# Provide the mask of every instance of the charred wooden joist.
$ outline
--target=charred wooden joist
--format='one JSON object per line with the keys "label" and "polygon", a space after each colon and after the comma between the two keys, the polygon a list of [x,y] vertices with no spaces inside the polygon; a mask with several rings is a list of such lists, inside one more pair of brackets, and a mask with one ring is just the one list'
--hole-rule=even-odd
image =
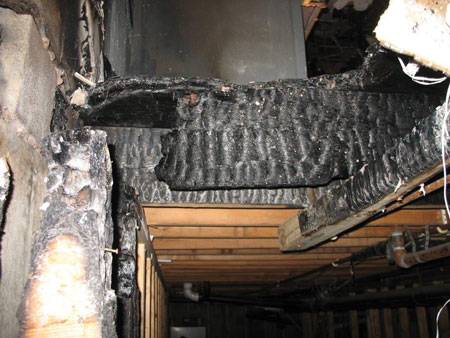
{"label": "charred wooden joist", "polygon": [[117,293],[117,320],[118,336],[126,338],[138,337],[139,334],[138,317],[139,292],[136,277],[137,270],[136,253],[137,238],[136,234],[137,224],[137,216],[134,209],[135,189],[128,186],[119,181],[115,189],[117,193],[114,203],[114,218],[116,230],[115,234],[119,252],[117,258],[117,268],[115,271],[115,289]]}
{"label": "charred wooden joist", "polygon": [[156,175],[173,189],[180,190],[197,189],[314,186],[325,185],[336,179],[345,179],[357,173],[362,166],[375,160],[396,144],[397,140],[405,135],[425,116],[431,113],[434,107],[428,96],[420,95],[393,94],[333,89],[310,88],[307,83],[294,84],[280,81],[274,87],[261,89],[249,88],[236,92],[225,101],[209,93],[199,96],[191,106],[178,107],[179,118],[177,129],[162,137],[162,152],[164,157],[156,169]]}
{"label": "charred wooden joist", "polygon": [[422,94],[411,86],[394,86],[397,78],[391,75],[401,70],[400,65],[383,68],[385,52],[371,52],[360,69],[344,74],[301,80],[285,80],[245,85],[235,85],[218,80],[175,78],[155,78],[135,77],[111,79],[90,91],[88,108],[80,110],[80,116],[86,125],[117,127],[163,128],[173,130],[161,136],[163,157],[156,169],[157,179],[167,183],[172,190],[184,191],[192,190],[292,188],[302,186],[315,187],[325,185],[336,179],[345,179],[353,175],[366,164],[378,159],[441,102],[441,96]]}
{"label": "charred wooden joist", "polygon": [[48,194],[41,208],[44,212],[41,222],[41,226],[33,242],[31,269],[31,276],[28,281],[20,314],[21,325],[24,336],[58,336],[87,334],[93,337],[115,337],[115,293],[111,289],[111,274],[112,254],[104,249],[112,248],[113,241],[113,231],[111,215],[111,189],[112,183],[110,159],[106,144],[106,133],[87,129],[58,132],[49,136],[46,143],[48,168],[47,187]]}
{"label": "charred wooden joist", "polygon": [[[358,173],[325,194],[306,210],[301,212],[279,227],[280,249],[285,250],[307,249],[345,231],[379,213],[388,205],[410,191],[418,185],[434,176],[441,170],[442,158],[442,149],[441,134],[444,122],[449,126],[449,121],[444,121],[445,107],[436,108],[435,112],[418,123],[409,134],[398,140],[397,144],[381,156],[379,160],[370,163],[362,168]],[[449,139],[445,137],[444,144],[448,150]]]}
{"label": "charred wooden joist", "polygon": [[211,203],[258,204],[288,204],[304,206],[308,206],[307,188],[251,189],[236,189],[232,190],[214,189],[199,191],[174,191],[164,182],[159,181],[155,174],[154,169],[162,158],[160,137],[171,130],[150,128],[136,128],[102,127],[101,129],[107,132],[113,166],[117,179],[136,188],[139,192],[139,200],[143,203]]}

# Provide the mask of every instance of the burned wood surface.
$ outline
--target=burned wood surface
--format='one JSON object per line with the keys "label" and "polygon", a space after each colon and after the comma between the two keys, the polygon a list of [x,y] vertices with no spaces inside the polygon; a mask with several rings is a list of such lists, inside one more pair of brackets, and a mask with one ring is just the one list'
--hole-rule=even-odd
{"label": "burned wood surface", "polygon": [[255,189],[235,189],[231,190],[217,189],[198,191],[172,191],[167,184],[158,180],[154,170],[162,157],[161,150],[161,136],[166,134],[170,131],[166,129],[104,127],[98,128],[107,132],[109,145],[114,168],[118,179],[125,183],[138,189],[140,202],[145,203],[213,203],[218,204],[222,203],[245,204],[282,204],[308,206],[309,200],[307,188]]}
{"label": "burned wood surface", "polygon": [[115,309],[116,297],[111,288],[111,274],[112,254],[104,250],[113,247],[113,231],[111,215],[111,189],[112,181],[109,155],[106,144],[106,133],[87,129],[82,129],[55,133],[49,136],[46,143],[48,168],[47,187],[48,194],[41,208],[44,212],[41,222],[41,227],[34,240],[32,252],[31,273],[25,292],[21,310],[19,312],[23,336],[51,336],[56,333],[60,336],[75,335],[79,332],[86,332],[93,337],[115,337]]}
{"label": "burned wood surface", "polygon": [[5,208],[6,203],[7,205],[7,198],[9,193],[10,187],[10,174],[9,167],[7,163],[5,158],[0,158],[0,229],[2,228],[3,224],[3,219]]}
{"label": "burned wood surface", "polygon": [[173,190],[185,191],[196,190],[236,189],[314,187],[326,185],[335,180],[349,178],[366,164],[378,159],[423,118],[430,114],[442,100],[440,96],[421,93],[414,85],[395,86],[400,66],[389,62],[384,65],[385,51],[374,50],[370,53],[362,67],[355,71],[333,76],[326,76],[304,80],[285,80],[245,85],[235,85],[218,80],[173,78],[144,78],[140,77],[112,79],[91,90],[88,109],[81,110],[80,117],[88,125],[117,127],[121,126],[171,129],[172,131],[161,136],[163,157],[155,171],[158,180],[166,183]]}
{"label": "burned wood surface", "polygon": [[114,286],[117,293],[117,321],[118,337],[139,337],[139,316],[138,312],[139,294],[136,278],[137,265],[136,258],[136,252],[137,238],[136,234],[137,224],[134,207],[135,189],[118,182],[119,186],[115,188],[119,196],[116,196],[114,216],[115,225],[116,229],[115,238],[119,251],[117,258],[117,268],[113,277],[115,281]]}
{"label": "burned wood surface", "polygon": [[208,93],[198,96],[192,107],[186,107],[184,111],[178,110],[183,120],[176,130],[162,137],[162,152],[164,157],[156,169],[157,176],[175,190],[226,188],[242,188],[308,186],[325,185],[336,179],[345,179],[353,175],[366,164],[375,161],[405,135],[424,117],[432,111],[433,105],[426,95],[393,94],[333,89],[309,88],[307,84],[294,85],[281,82],[271,88],[243,90],[225,101]]}
{"label": "burned wood surface", "polygon": [[[279,227],[280,249],[285,250],[307,249],[332,237],[366,220],[380,212],[391,203],[420,184],[437,174],[441,169],[441,134],[443,123],[450,123],[444,120],[445,109],[443,106],[415,126],[411,133],[400,139],[396,145],[383,154],[379,160],[371,163],[364,167],[355,175],[316,201],[311,207],[295,216],[289,221]],[[445,139],[445,146],[449,140]]]}

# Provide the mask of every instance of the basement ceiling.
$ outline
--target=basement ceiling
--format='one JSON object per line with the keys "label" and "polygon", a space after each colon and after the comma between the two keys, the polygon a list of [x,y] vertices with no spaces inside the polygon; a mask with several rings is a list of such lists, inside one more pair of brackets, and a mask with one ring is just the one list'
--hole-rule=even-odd
{"label": "basement ceiling", "polygon": [[[203,282],[207,281],[211,283],[211,292],[222,294],[236,295],[243,291],[254,291],[260,288],[312,270],[333,262],[337,266],[302,278],[286,288],[309,287],[320,284],[328,284],[334,281],[365,277],[397,270],[397,266],[390,264],[386,258],[369,259],[361,263],[354,264],[352,272],[349,263],[340,264],[339,260],[365,248],[389,239],[393,231],[404,231],[408,230],[412,233],[422,233],[427,226],[432,233],[438,226],[443,226],[448,223],[445,210],[438,207],[416,208],[405,208],[371,221],[360,227],[320,246],[303,252],[287,253],[279,252],[278,227],[300,210],[289,206],[213,205],[167,205],[145,204],[144,209],[150,235],[153,236],[153,243],[166,282],[172,287],[172,291],[181,290],[182,284],[187,281],[196,283],[197,288],[202,288]],[[442,239],[446,236],[436,236],[432,239]],[[274,291],[287,290],[283,286]]]}
{"label": "basement ceiling", "polygon": [[[243,85],[203,78],[185,78],[178,75],[206,75],[191,65],[182,72],[160,69],[147,58],[152,43],[168,41],[164,37],[140,36],[148,28],[142,11],[145,1],[138,1],[127,11],[118,11],[119,1],[108,12],[111,35],[106,39],[106,54],[117,74],[127,76],[110,78],[89,90],[86,105],[75,109],[84,124],[107,131],[117,185],[130,185],[138,190],[164,278],[176,296],[184,283],[193,281],[198,291],[207,281],[215,294],[239,295],[258,292],[262,288],[270,294],[357,280],[370,276],[401,273],[401,269],[383,257],[385,252],[351,263],[348,257],[389,239],[393,231],[403,231],[405,237],[420,237],[420,246],[448,238],[436,228],[449,224],[441,204],[426,208],[417,206],[386,214],[381,210],[402,204],[402,199],[441,170],[440,140],[436,137],[441,129],[442,104],[445,90],[444,86],[427,88],[412,82],[403,72],[396,54],[372,44],[363,62],[361,48],[367,47],[365,32],[376,20],[364,14],[358,27],[343,29],[357,15],[350,10],[324,16],[319,23],[320,30],[312,31],[309,41],[329,50],[329,55],[317,54],[316,68],[330,68],[326,73],[338,73],[351,67],[349,72],[306,79],[281,80]],[[115,50],[114,40],[125,38],[116,29],[124,26],[134,38]],[[298,221],[286,236],[278,236],[278,228],[296,216]],[[191,38],[199,39],[196,32],[180,40],[181,51],[197,46],[186,41]],[[170,5],[170,9],[179,15],[199,14]],[[159,33],[181,33],[170,27],[162,27]],[[342,49],[353,49],[341,65]],[[169,75],[173,77],[132,76],[136,73],[151,75]],[[356,57],[362,65],[356,69],[350,60]],[[305,250],[282,254],[282,250]],[[356,46],[352,43],[362,39],[365,43]],[[213,72],[210,76],[228,77]],[[409,249],[414,246],[414,240],[409,240]],[[173,52],[175,46],[164,46]],[[145,67],[133,70],[133,65]],[[206,8],[211,4],[200,1]],[[161,10],[163,3],[155,2]]]}

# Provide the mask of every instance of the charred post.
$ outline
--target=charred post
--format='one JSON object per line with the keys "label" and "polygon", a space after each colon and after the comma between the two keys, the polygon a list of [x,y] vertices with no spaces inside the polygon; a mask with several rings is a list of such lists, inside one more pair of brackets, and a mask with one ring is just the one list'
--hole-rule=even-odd
{"label": "charred post", "polygon": [[112,253],[105,250],[112,248],[113,234],[111,214],[111,189],[112,183],[110,159],[106,144],[106,136],[104,132],[91,130],[86,129],[55,133],[49,136],[46,143],[48,168],[47,187],[48,194],[41,208],[44,212],[41,222],[41,227],[34,240],[31,265],[31,274],[26,287],[20,314],[22,333],[24,337],[51,336],[57,333],[60,337],[85,333],[92,337],[115,337],[115,293],[111,289],[111,273]]}

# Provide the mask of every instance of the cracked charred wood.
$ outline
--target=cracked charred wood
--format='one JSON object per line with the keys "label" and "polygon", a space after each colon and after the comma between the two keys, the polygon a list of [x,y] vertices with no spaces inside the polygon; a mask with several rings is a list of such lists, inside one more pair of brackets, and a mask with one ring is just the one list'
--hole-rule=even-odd
{"label": "cracked charred wood", "polygon": [[44,212],[39,231],[34,238],[30,274],[25,290],[19,317],[23,336],[28,337],[70,336],[115,337],[115,318],[116,300],[115,293],[111,289],[111,273],[112,253],[104,250],[113,246],[113,231],[111,215],[111,189],[112,183],[110,159],[106,144],[106,132],[85,129],[52,133],[46,142],[48,170],[47,185],[47,195],[41,208]]}
{"label": "cracked charred wood", "polygon": [[409,134],[398,140],[396,144],[379,158],[361,169],[358,173],[347,180],[340,186],[330,190],[328,194],[324,195],[319,199],[308,209],[295,215],[284,224],[279,227],[280,248],[284,251],[291,250],[303,250],[327,240],[381,212],[383,208],[428,179],[432,177],[442,169],[441,148],[441,133],[445,111],[444,107],[438,107],[435,112],[418,123]]}
{"label": "cracked charred wood", "polygon": [[161,136],[169,132],[168,129],[101,127],[108,135],[108,143],[118,179],[138,189],[139,193],[138,199],[142,203],[223,203],[246,204],[282,204],[295,205],[308,207],[308,189],[302,188],[258,189],[242,189],[228,190],[220,189],[197,191],[172,191],[167,184],[158,180],[155,174],[154,169],[161,159]]}
{"label": "cracked charred wood", "polygon": [[344,91],[340,88],[328,89],[313,87],[303,83],[298,84],[279,82],[271,88],[251,89],[243,90],[225,101],[214,97],[208,93],[197,96],[194,104],[182,112],[178,110],[185,120],[176,130],[162,137],[162,152],[164,157],[156,168],[157,176],[175,190],[226,188],[242,188],[308,186],[312,187],[327,184],[336,179],[345,179],[356,174],[364,165],[376,160],[411,130],[424,117],[432,112],[434,107],[428,96],[357,91]]}
{"label": "cracked charred wood", "polygon": [[139,336],[138,313],[139,294],[136,277],[137,266],[136,259],[136,247],[137,239],[136,234],[137,224],[134,204],[136,191],[132,187],[121,184],[116,188],[119,194],[114,216],[117,229],[116,233],[119,252],[115,279],[117,296],[117,320],[118,336],[122,338],[131,338]]}
{"label": "cracked charred wood", "polygon": [[0,158],[0,229],[2,228],[3,224],[3,218],[5,210],[5,206],[7,202],[7,198],[9,193],[10,185],[10,173],[8,164],[5,158]]}
{"label": "cracked charred wood", "polygon": [[171,133],[162,136],[162,152],[164,156],[156,169],[157,177],[168,184],[172,190],[241,189],[317,186],[326,184],[333,180],[352,176],[365,164],[378,158],[411,130],[418,121],[432,112],[440,101],[440,97],[426,95],[410,88],[387,86],[388,78],[392,83],[392,66],[380,70],[384,52],[375,51],[371,53],[362,67],[355,71],[334,76],[326,76],[304,80],[286,80],[245,85],[236,85],[217,80],[174,78],[121,78],[111,79],[91,90],[89,100],[89,109],[80,110],[80,116],[86,125],[143,127],[173,129]]}

